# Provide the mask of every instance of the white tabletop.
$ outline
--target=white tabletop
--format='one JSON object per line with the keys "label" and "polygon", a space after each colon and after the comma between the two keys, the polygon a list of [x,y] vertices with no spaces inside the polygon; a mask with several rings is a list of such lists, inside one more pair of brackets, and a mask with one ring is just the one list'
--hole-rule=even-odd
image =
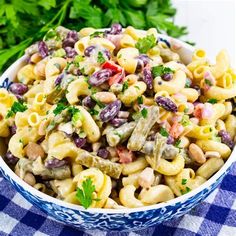
{"label": "white tabletop", "polygon": [[230,56],[233,68],[236,68],[236,0],[173,0],[174,4],[178,10],[178,12],[175,21],[178,24],[187,26],[189,33],[187,37],[183,38],[195,42],[197,47],[202,48],[206,50],[210,59],[213,60],[215,56],[219,50],[225,48],[228,52]]}

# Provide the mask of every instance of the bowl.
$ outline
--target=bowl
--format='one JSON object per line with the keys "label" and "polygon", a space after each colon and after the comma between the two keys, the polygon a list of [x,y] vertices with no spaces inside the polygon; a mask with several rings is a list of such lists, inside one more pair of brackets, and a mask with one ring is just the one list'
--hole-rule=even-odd
{"label": "bowl", "polygon": [[[90,230],[94,229],[112,231],[132,231],[139,230],[150,227],[181,216],[186,213],[206,198],[210,193],[214,191],[227,173],[235,160],[236,148],[220,170],[206,182],[196,189],[184,195],[164,203],[144,207],[129,209],[97,209],[93,208],[85,210],[83,207],[64,202],[47,195],[35,189],[26,183],[13,172],[4,161],[2,157],[0,157],[0,170],[5,178],[12,184],[19,193],[35,206],[39,208],[57,220],[69,225],[77,227],[81,229]],[[168,44],[178,46],[178,52],[183,62],[186,63],[190,62],[194,48],[188,44],[161,34],[159,40],[165,41]],[[11,83],[15,77],[18,70],[27,58],[23,56],[10,66],[0,78],[0,87],[8,89]],[[5,147],[1,142],[0,154],[3,155]]]}

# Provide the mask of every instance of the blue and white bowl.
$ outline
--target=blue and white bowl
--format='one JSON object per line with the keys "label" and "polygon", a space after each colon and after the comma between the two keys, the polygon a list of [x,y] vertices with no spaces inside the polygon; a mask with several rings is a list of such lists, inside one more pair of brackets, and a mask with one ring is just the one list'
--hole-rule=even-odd
{"label": "blue and white bowl", "polygon": [[[183,215],[202,201],[219,185],[224,177],[228,172],[230,167],[235,160],[236,150],[235,148],[231,155],[222,168],[212,177],[206,182],[196,189],[184,195],[164,203],[133,209],[89,209],[85,210],[83,207],[64,202],[42,193],[30,186],[18,177],[8,166],[0,156],[0,170],[6,179],[31,203],[61,222],[83,229],[95,229],[113,231],[122,231],[139,230],[159,224],[163,222]],[[168,46],[175,44],[180,46],[178,52],[184,62],[188,63],[191,59],[194,48],[188,44],[161,34],[161,40],[167,42]],[[8,89],[15,77],[17,72],[24,62],[27,57],[23,56],[8,68],[5,73],[1,76],[0,83],[0,87],[6,88]],[[5,149],[2,146],[0,149]]]}

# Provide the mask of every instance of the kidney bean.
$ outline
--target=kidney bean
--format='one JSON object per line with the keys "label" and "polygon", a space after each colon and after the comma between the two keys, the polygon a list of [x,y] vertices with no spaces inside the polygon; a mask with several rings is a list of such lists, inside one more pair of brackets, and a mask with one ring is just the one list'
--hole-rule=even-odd
{"label": "kidney bean", "polygon": [[43,41],[39,41],[38,44],[38,49],[40,54],[42,58],[46,58],[44,57],[48,56],[48,50],[49,52],[47,44]]}
{"label": "kidney bean", "polygon": [[7,151],[7,153],[5,155],[6,162],[9,164],[14,165],[18,162],[19,158],[15,157],[10,151]]}
{"label": "kidney bean", "polygon": [[42,157],[43,158],[45,154],[44,150],[43,149],[40,145],[36,143],[30,142],[25,148],[26,155],[27,155],[29,159],[34,160],[39,157]]}
{"label": "kidney bean", "polygon": [[67,57],[72,58],[76,56],[77,54],[77,53],[74,48],[70,47],[65,47],[65,49]]}
{"label": "kidney bean", "polygon": [[61,84],[61,82],[64,76],[63,72],[62,74],[61,74],[56,78],[55,83],[56,86],[60,84]]}
{"label": "kidney bean", "polygon": [[102,148],[98,150],[97,155],[97,156],[101,157],[105,159],[107,159],[109,155],[109,151],[104,148]]}
{"label": "kidney bean", "polygon": [[78,41],[78,35],[77,31],[73,30],[69,31],[66,37],[67,38],[72,38],[75,42]]}
{"label": "kidney bean", "polygon": [[117,100],[113,102],[108,105],[101,111],[99,117],[100,115],[100,119],[104,122],[107,122],[111,120],[117,115],[120,110],[121,106],[122,105],[120,100]]}
{"label": "kidney bean", "polygon": [[116,128],[121,126],[122,125],[127,122],[127,119],[119,118],[115,118],[111,120],[110,123],[113,127],[117,127]]}
{"label": "kidney bean", "polygon": [[174,143],[174,139],[170,134],[167,139],[167,142],[165,143],[169,144],[173,144]]}
{"label": "kidney bean", "polygon": [[153,87],[153,79],[152,74],[150,70],[146,68],[144,68],[143,73],[143,80],[146,84],[148,89],[150,89],[150,91]]}
{"label": "kidney bean", "polygon": [[74,47],[75,41],[73,38],[67,38],[63,41],[62,46],[63,48],[70,47]]}
{"label": "kidney bean", "polygon": [[218,134],[221,138],[222,143],[227,144],[225,145],[229,146],[232,150],[234,146],[234,143],[230,136],[230,135],[227,131],[223,130],[220,130],[218,133]]}
{"label": "kidney bean", "polygon": [[122,26],[120,24],[116,23],[112,24],[112,25],[110,29],[107,33],[112,34],[114,35],[119,34],[122,32]]}
{"label": "kidney bean", "polygon": [[61,160],[54,158],[49,160],[48,159],[45,163],[45,167],[47,168],[51,168],[49,169],[54,168],[58,168],[64,166],[68,164],[67,160]]}
{"label": "kidney bean", "polygon": [[11,135],[14,135],[16,132],[17,128],[15,124],[14,123],[11,127],[10,125],[10,131]]}
{"label": "kidney bean", "polygon": [[93,74],[89,79],[88,83],[94,86],[98,86],[102,84],[107,81],[112,74],[112,70],[108,69],[104,69],[100,70],[94,73]]}
{"label": "kidney bean", "polygon": [[168,111],[175,112],[177,112],[177,105],[170,99],[166,97],[160,96],[159,95],[156,99],[156,103],[163,108]]}
{"label": "kidney bean", "polygon": [[13,94],[17,95],[21,95],[25,94],[28,90],[28,86],[24,84],[20,83],[12,83],[9,88],[9,89]]}
{"label": "kidney bean", "polygon": [[96,104],[96,102],[89,96],[85,97],[82,101],[82,105],[89,108],[93,108]]}
{"label": "kidney bean", "polygon": [[161,76],[161,78],[165,81],[171,81],[173,78],[173,74],[171,73],[167,73]]}
{"label": "kidney bean", "polygon": [[85,47],[84,54],[86,57],[90,57],[90,56],[92,52],[95,48],[95,46],[88,46],[86,49]]}
{"label": "kidney bean", "polygon": [[77,134],[73,134],[73,140],[76,146],[79,148],[83,147],[86,143],[86,138],[80,138]]}
{"label": "kidney bean", "polygon": [[142,68],[143,68],[149,63],[150,59],[147,55],[143,54],[142,54],[138,56],[137,59],[138,60],[137,63],[136,72],[138,72],[142,70]]}
{"label": "kidney bean", "polygon": [[111,54],[109,50],[105,49],[103,51],[103,55],[104,53],[108,60],[112,59],[111,58]]}

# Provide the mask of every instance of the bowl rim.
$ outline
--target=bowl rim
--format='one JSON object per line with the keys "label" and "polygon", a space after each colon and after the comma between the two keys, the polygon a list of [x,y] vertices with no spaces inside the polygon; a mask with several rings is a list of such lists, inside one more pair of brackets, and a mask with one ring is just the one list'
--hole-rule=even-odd
{"label": "bowl rim", "polygon": [[[81,211],[90,213],[111,214],[127,214],[146,211],[151,210],[156,210],[165,207],[177,204],[182,202],[182,203],[186,201],[203,190],[208,188],[215,183],[217,179],[221,177],[230,167],[236,160],[233,158],[236,153],[236,146],[232,152],[230,156],[218,172],[217,172],[209,179],[204,183],[197,188],[183,195],[162,203],[159,203],[147,206],[136,208],[109,209],[101,208],[90,208],[86,209],[79,205],[74,204],[70,203],[64,201],[50,196],[46,194],[41,192],[29,185],[16,175],[6,163],[0,155],[0,168],[4,173],[4,175],[8,175],[10,178],[24,189],[34,195],[38,197],[44,201],[77,211]],[[183,48],[192,52],[196,49],[194,47],[178,39],[173,38],[167,35],[162,34],[158,34],[158,36],[164,39],[169,40],[179,45]],[[17,66],[25,60],[26,56],[24,55],[16,61],[2,74],[0,78],[0,83],[4,79],[9,77],[12,72],[13,68]]]}

